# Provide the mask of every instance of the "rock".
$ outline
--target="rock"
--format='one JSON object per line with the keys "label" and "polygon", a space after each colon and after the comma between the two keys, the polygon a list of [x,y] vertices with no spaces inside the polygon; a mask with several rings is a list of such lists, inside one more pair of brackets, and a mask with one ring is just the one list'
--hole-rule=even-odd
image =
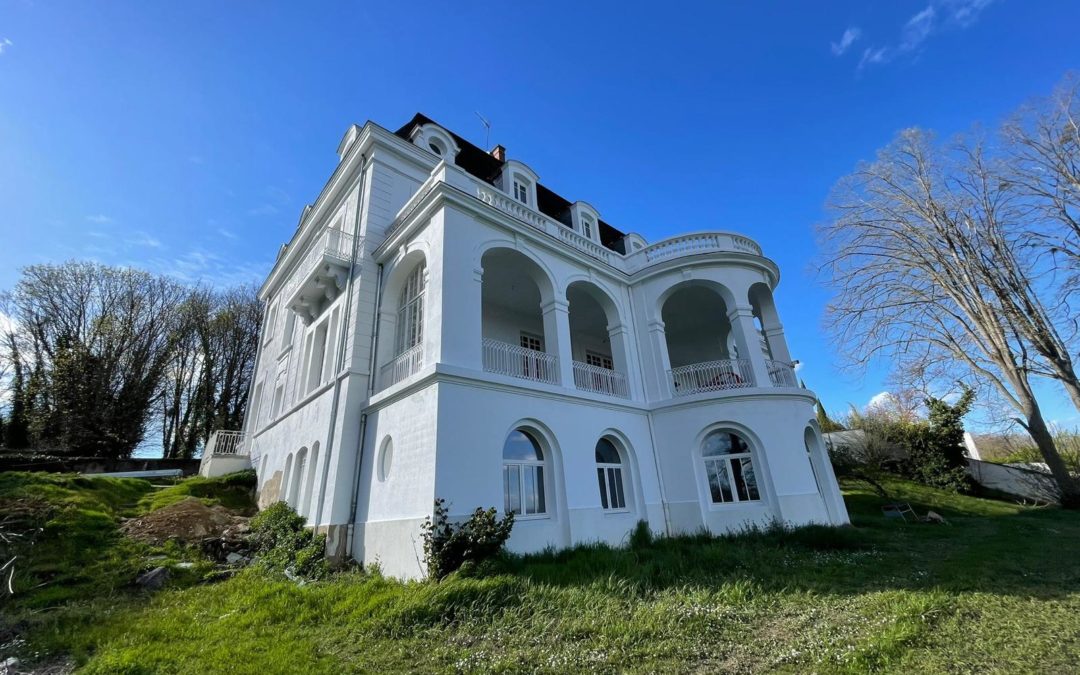
{"label": "rock", "polygon": [[926,523],[927,522],[938,524],[943,524],[947,522],[945,518],[941,515],[931,510],[927,512],[925,519]]}
{"label": "rock", "polygon": [[136,584],[146,590],[153,591],[160,590],[168,580],[169,576],[169,572],[168,568],[162,567],[158,567],[140,575],[136,580]]}
{"label": "rock", "polygon": [[0,664],[0,675],[15,674],[20,664],[20,660],[14,657],[9,657]]}
{"label": "rock", "polygon": [[188,561],[184,561],[178,563],[174,565],[175,568],[182,569],[192,569],[195,565],[195,563]]}
{"label": "rock", "polygon": [[226,555],[225,561],[228,565],[233,565],[245,563],[249,560],[244,556],[235,552],[231,552]]}

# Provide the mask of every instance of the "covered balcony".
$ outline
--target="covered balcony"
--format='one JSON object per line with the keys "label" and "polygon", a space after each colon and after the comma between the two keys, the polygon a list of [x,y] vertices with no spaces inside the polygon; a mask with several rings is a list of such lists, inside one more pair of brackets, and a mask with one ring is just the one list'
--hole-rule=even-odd
{"label": "covered balcony", "polygon": [[727,303],[717,290],[705,285],[683,285],[664,301],[662,313],[670,368],[668,377],[672,395],[678,397],[705,392],[756,387],[752,364],[738,344],[742,337],[733,328]]}
{"label": "covered balcony", "polygon": [[570,284],[567,291],[574,385],[577,389],[610,396],[629,398],[630,390],[627,375],[624,333],[616,306],[609,296],[592,283],[581,281]]}
{"label": "covered balcony", "polygon": [[485,371],[506,376],[550,384],[557,384],[561,381],[557,349],[557,324],[556,313],[559,309],[549,277],[532,259],[513,249],[495,248],[485,253],[482,259],[482,362]]}

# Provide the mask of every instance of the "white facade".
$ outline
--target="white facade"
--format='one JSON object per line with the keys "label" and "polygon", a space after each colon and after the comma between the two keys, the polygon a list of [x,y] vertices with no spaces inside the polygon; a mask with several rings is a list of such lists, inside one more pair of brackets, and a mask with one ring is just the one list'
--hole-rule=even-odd
{"label": "white facade", "polygon": [[722,231],[691,234],[652,244],[606,225],[595,208],[582,201],[570,203],[543,187],[534,171],[498,148],[489,155],[419,115],[395,134],[372,123],[349,129],[339,148],[340,162],[315,203],[304,210],[296,232],[260,291],[268,307],[245,432],[246,446],[259,476],[261,505],[284,498],[329,538],[330,553],[378,563],[389,574],[412,578],[423,574],[420,528],[438,498],[446,499],[453,517],[492,505],[517,512],[510,549],[525,552],[600,540],[619,545],[641,519],[656,533],[717,532],[777,519],[796,524],[849,522],[814,419],[814,394],[799,387],[772,297],[780,272],[751,239]]}

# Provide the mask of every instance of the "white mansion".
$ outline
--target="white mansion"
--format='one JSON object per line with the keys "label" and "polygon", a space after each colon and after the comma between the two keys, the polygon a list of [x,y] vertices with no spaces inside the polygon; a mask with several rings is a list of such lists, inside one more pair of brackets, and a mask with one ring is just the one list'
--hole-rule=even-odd
{"label": "white mansion", "polygon": [[718,230],[688,234],[652,244],[613,228],[587,201],[569,201],[544,186],[529,165],[507,157],[501,145],[487,153],[421,115],[394,133],[370,122],[349,128],[338,148],[339,162],[314,204],[304,208],[296,231],[260,291],[267,308],[248,415],[243,432],[218,432],[208,448],[204,471],[219,472],[248,457],[257,470],[261,505],[284,499],[328,537],[329,553],[379,563],[388,574],[412,578],[423,574],[420,528],[438,497],[446,500],[453,517],[490,505],[517,514],[509,547],[519,553],[600,540],[619,545],[642,519],[657,533],[720,532],[752,523],[845,523],[849,520],[815,422],[813,393],[799,386],[772,296],[780,271],[751,238]]}

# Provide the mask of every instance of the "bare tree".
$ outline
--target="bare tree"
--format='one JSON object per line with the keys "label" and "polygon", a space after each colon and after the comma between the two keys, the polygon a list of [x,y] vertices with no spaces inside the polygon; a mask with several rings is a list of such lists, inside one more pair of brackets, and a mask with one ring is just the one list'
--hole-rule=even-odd
{"label": "bare tree", "polygon": [[242,426],[257,349],[261,310],[256,289],[250,286],[242,286],[221,292],[199,289],[194,290],[180,308],[180,318],[174,342],[173,356],[163,388],[162,405],[162,429],[165,457],[191,458],[199,446],[204,445],[214,429],[238,429]]}
{"label": "bare tree", "polygon": [[10,297],[15,325],[10,341],[10,352],[17,357],[21,376],[27,380],[21,397],[29,419],[30,433],[36,445],[65,453],[101,457],[128,457],[141,442],[160,390],[160,384],[171,355],[177,307],[186,290],[178,283],[135,270],[82,262],[27,266]]}
{"label": "bare tree", "polygon": [[1004,125],[1002,133],[1009,161],[1007,176],[1029,201],[1031,225],[1025,231],[1033,240],[1061,262],[1070,271],[1070,279],[1062,286],[1070,294],[1080,292],[1080,76],[1067,77],[1050,97],[1033,101]]}
{"label": "bare tree", "polygon": [[888,358],[898,370],[915,373],[920,381],[967,381],[978,390],[990,386],[1017,411],[1019,421],[1034,440],[1065,497],[1062,503],[1080,508],[1080,488],[1061,459],[1032,388],[1029,378],[1050,372],[1046,345],[1064,345],[1030,275],[1034,263],[1022,257],[1024,249],[1010,245],[1007,223],[1015,216],[1016,194],[988,168],[978,143],[950,154],[935,146],[927,133],[907,129],[871,163],[865,163],[838,184],[832,200],[833,218],[820,229],[825,258],[822,269],[837,294],[827,309],[833,333],[856,364],[864,365],[876,357]]}

